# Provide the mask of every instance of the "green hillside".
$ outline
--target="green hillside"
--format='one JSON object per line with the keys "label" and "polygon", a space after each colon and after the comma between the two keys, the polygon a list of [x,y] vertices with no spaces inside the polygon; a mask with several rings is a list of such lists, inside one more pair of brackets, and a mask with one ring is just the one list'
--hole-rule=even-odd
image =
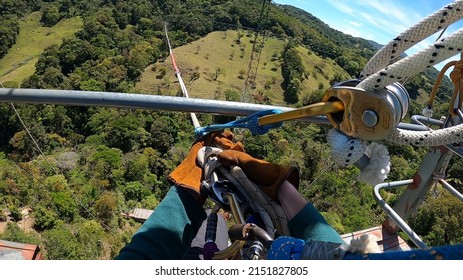
{"label": "green hillside", "polygon": [[[300,106],[319,101],[324,91],[336,82],[358,76],[362,68],[377,49],[370,42],[334,30],[309,13],[293,7],[270,4],[267,20],[258,21],[262,1],[254,0],[135,0],[131,1],[69,0],[9,0],[0,2],[0,39],[6,38],[0,50],[0,80],[4,85],[35,89],[54,89],[179,95],[179,88],[166,47],[164,25],[167,20],[175,55],[184,80],[192,97],[239,100],[243,90],[254,36],[250,31],[262,26],[270,33],[263,48],[257,76],[257,87],[251,91],[256,102]],[[46,259],[55,260],[65,259],[86,260],[114,258],[142,224],[121,215],[137,208],[154,209],[169,191],[168,175],[183,161],[196,137],[189,113],[101,107],[19,104],[13,108],[10,104],[0,102],[0,239],[40,245]],[[246,130],[240,136],[246,151],[254,157],[279,164],[295,166],[301,172],[299,190],[341,234],[381,225],[386,216],[372,195],[372,187],[357,180],[360,170],[352,166],[340,169],[334,163],[326,137],[330,126],[291,121],[266,134],[254,136]],[[435,211],[419,213],[414,225],[430,246],[463,242],[463,210],[457,204],[436,192],[425,208]],[[408,179],[413,177],[428,150],[421,148],[387,143],[391,157],[391,171],[387,181]],[[412,98],[424,103],[437,74],[432,72],[409,78],[405,85]],[[461,161],[450,160],[447,179],[463,191]],[[224,123],[229,117],[198,113],[200,124]],[[420,113],[424,106],[413,99],[409,114]],[[438,91],[439,102],[449,97],[449,89],[442,85]],[[394,190],[385,194],[392,205],[400,194]],[[447,103],[440,102],[434,107],[437,116],[446,109]],[[448,220],[435,218],[434,213],[442,213]]]}
{"label": "green hillside", "polygon": [[[225,91],[233,91],[240,96],[243,90],[252,47],[253,32],[227,30],[213,32],[198,40],[177,48],[173,50],[176,61],[188,90],[190,97],[213,99],[225,99]],[[284,90],[281,85],[283,81],[281,70],[281,57],[286,41],[269,36],[265,41],[261,55],[256,80],[256,88],[252,90],[252,94],[268,97],[272,104],[285,104],[283,97]],[[348,78],[348,73],[330,59],[324,59],[301,45],[297,49],[302,59],[306,73],[302,83],[301,95],[309,94],[317,90],[328,87],[337,74]],[[135,88],[139,92],[166,95],[176,95],[179,90],[178,80],[175,76],[170,57],[148,66],[144,71]]]}
{"label": "green hillside", "polygon": [[0,82],[3,83],[9,81],[19,86],[23,80],[31,75],[35,72],[35,65],[40,55],[49,46],[61,43],[62,39],[71,37],[77,31],[82,27],[82,19],[78,17],[62,20],[52,27],[44,27],[40,22],[41,12],[34,12],[20,20],[20,31],[16,43],[11,48],[7,55],[0,60]]}

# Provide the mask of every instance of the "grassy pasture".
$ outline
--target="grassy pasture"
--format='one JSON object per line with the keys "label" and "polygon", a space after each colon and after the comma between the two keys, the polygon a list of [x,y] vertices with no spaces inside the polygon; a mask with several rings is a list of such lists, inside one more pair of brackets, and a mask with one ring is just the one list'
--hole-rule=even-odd
{"label": "grassy pasture", "polygon": [[34,12],[22,19],[20,23],[20,32],[17,38],[16,44],[12,46],[7,55],[0,60],[0,82],[4,82],[9,81],[14,82],[20,85],[23,80],[33,74],[35,70],[35,65],[38,60],[39,55],[49,46],[55,44],[60,44],[62,39],[70,37],[82,27],[82,19],[77,17],[69,19],[62,20],[52,27],[45,27],[41,25],[40,20],[41,15],[40,12]]}
{"label": "grassy pasture", "polygon": [[[235,91],[240,97],[244,89],[246,75],[250,59],[254,35],[243,31],[228,30],[228,31],[213,32],[202,38],[189,44],[173,49],[174,54],[183,79],[187,87],[190,97],[213,99],[225,99],[225,91],[230,90]],[[256,88],[251,91],[252,95],[260,94],[269,98],[272,104],[284,105],[283,96],[281,69],[281,54],[286,42],[276,38],[268,37],[265,42],[261,55],[256,78]],[[165,61],[160,61],[147,67],[136,87],[137,92],[165,95],[174,95],[179,94],[179,85],[173,70],[170,57],[166,57]],[[325,89],[329,87],[330,81],[337,72],[347,76],[344,70],[330,60],[319,57],[312,53],[307,48],[299,47],[300,54],[303,60],[307,75],[303,82],[303,89],[301,95],[310,93],[323,85]]]}

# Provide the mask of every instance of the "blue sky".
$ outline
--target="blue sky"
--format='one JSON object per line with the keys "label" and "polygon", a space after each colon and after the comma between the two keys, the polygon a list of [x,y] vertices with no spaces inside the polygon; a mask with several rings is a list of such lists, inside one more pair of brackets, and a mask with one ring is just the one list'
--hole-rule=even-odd
{"label": "blue sky", "polygon": [[[291,5],[305,10],[320,19],[331,27],[353,36],[373,40],[381,44],[385,44],[407,29],[434,12],[452,2],[451,0],[346,0],[275,0],[274,3]],[[439,34],[438,33],[405,52],[410,55],[428,46],[433,43]],[[460,21],[450,26],[444,34],[444,37],[463,27],[463,22]],[[439,70],[446,62],[435,65]]]}

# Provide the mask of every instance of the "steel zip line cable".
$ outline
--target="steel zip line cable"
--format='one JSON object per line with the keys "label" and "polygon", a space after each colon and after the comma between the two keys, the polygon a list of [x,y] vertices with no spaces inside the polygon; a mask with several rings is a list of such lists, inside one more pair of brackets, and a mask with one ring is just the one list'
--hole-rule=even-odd
{"label": "steel zip line cable", "polygon": [[[175,73],[176,76],[178,80],[184,97],[189,98],[189,95],[187,89],[181,76],[181,73],[176,63],[176,62],[171,45],[168,35],[167,23],[166,22],[164,27],[165,31],[165,34],[168,46],[171,59]],[[191,118],[194,126],[195,128],[199,128],[200,126],[199,122],[195,113],[190,113]]]}

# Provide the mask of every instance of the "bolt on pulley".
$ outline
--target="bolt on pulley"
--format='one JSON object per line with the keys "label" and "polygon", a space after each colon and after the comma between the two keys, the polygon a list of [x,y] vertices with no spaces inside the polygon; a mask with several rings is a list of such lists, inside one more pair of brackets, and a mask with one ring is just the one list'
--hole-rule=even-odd
{"label": "bolt on pulley", "polygon": [[307,117],[326,115],[333,126],[348,136],[368,140],[378,140],[383,139],[389,135],[407,113],[409,105],[409,96],[407,90],[399,83],[393,83],[380,90],[372,92],[368,92],[355,86],[361,81],[357,80],[351,80],[334,85],[324,93],[323,101],[290,111],[282,113],[260,117],[258,120],[258,125],[264,125]]}

